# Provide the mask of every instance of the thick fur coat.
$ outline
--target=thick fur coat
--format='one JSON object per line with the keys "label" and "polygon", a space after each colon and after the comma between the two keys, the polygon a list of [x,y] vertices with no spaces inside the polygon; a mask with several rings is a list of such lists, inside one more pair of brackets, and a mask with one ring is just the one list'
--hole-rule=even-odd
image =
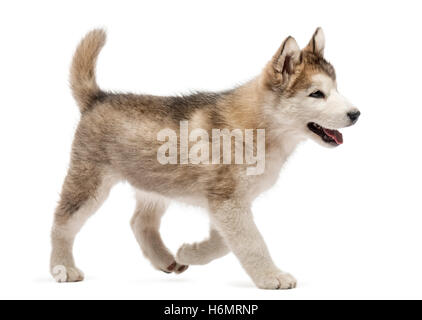
{"label": "thick fur coat", "polygon": [[[342,135],[336,130],[356,122],[359,111],[337,92],[334,68],[323,57],[325,39],[321,29],[317,29],[308,46],[301,51],[292,36],[287,38],[259,75],[244,85],[224,92],[202,92],[186,96],[167,97],[103,92],[96,83],[95,68],[97,57],[107,37],[102,29],[91,31],[80,43],[74,56],[71,71],[71,88],[81,112],[81,117],[73,143],[70,167],[62,189],[60,201],[56,210],[52,234],[51,272],[58,281],[83,281],[83,273],[76,267],[72,253],[74,238],[87,219],[100,207],[113,185],[122,180],[128,181],[136,190],[137,207],[131,222],[131,226],[143,252],[156,268],[165,272],[184,272],[190,264],[205,264],[232,251],[256,285],[266,289],[280,289],[295,288],[296,279],[276,267],[254,222],[250,208],[253,200],[276,182],[283,163],[301,141],[310,138],[329,148],[342,143]],[[247,175],[248,164],[197,164],[191,163],[179,164],[162,164],[156,159],[163,142],[156,138],[165,127],[179,134],[181,121],[189,121],[189,132],[199,128],[211,134],[213,129],[246,130],[265,130],[265,169],[261,174]],[[209,239],[196,244],[182,246],[175,257],[165,246],[159,233],[160,220],[171,200],[182,201],[208,209],[211,223]],[[231,149],[234,158],[236,146]]]}

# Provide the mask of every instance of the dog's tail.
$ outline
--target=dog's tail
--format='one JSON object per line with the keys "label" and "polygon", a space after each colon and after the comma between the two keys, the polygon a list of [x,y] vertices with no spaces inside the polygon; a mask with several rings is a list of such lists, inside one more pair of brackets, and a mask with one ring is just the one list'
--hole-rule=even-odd
{"label": "dog's tail", "polygon": [[89,109],[97,99],[105,95],[104,91],[101,91],[96,82],[95,71],[96,63],[98,55],[105,43],[106,39],[106,34],[104,30],[100,29],[95,29],[88,33],[80,42],[73,57],[70,73],[70,83],[73,95],[80,109],[81,113],[83,113]]}

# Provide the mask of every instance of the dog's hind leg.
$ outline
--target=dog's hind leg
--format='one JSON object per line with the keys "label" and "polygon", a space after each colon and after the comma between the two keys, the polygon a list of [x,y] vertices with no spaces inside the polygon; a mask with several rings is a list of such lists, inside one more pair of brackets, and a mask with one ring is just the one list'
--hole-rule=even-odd
{"label": "dog's hind leg", "polygon": [[111,188],[118,180],[98,164],[87,161],[79,161],[73,160],[63,186],[60,200],[55,212],[54,222],[51,234],[52,244],[52,250],[50,264],[50,271],[57,282],[71,282],[82,281],[84,277],[83,274],[75,265],[73,254],[73,246],[75,237],[86,221],[101,205],[107,197]]}
{"label": "dog's hind leg", "polygon": [[182,264],[195,265],[204,265],[209,263],[214,260],[222,257],[228,254],[230,251],[224,240],[220,234],[211,226],[210,234],[209,238],[201,242],[192,244],[184,244],[178,251],[176,258],[177,262]]}
{"label": "dog's hind leg", "polygon": [[168,201],[165,199],[158,196],[147,194],[137,190],[136,193],[136,197],[137,203],[135,212],[131,221],[131,226],[137,241],[145,257],[149,259],[153,266],[157,269],[167,273],[175,272],[176,273],[182,273],[187,269],[187,265],[178,264],[172,254],[163,242],[159,231],[161,219],[165,212],[168,206]]}

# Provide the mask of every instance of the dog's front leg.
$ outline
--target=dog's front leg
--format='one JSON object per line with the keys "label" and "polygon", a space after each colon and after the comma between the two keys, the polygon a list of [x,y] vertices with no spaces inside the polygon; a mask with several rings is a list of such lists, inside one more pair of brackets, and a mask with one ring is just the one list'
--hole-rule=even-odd
{"label": "dog's front leg", "polygon": [[179,249],[176,257],[176,261],[181,264],[188,265],[204,265],[209,263],[214,260],[222,257],[228,254],[230,251],[219,232],[211,225],[210,235],[208,239],[198,243],[190,244],[185,244]]}
{"label": "dog's front leg", "polygon": [[231,199],[227,200],[214,200],[210,201],[210,212],[211,218],[214,224],[223,237],[230,248],[239,260],[243,267],[258,287],[264,289],[290,289],[296,287],[296,280],[290,275],[281,271],[274,264],[265,243],[254,222],[252,213],[249,205],[246,205],[241,201]]}

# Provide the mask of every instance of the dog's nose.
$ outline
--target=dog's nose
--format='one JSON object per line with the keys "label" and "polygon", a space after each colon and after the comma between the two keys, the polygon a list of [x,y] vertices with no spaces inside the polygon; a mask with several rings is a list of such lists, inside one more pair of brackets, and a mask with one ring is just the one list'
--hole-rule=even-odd
{"label": "dog's nose", "polygon": [[358,122],[357,121],[361,113],[359,112],[361,111],[355,111],[347,113],[347,116],[351,119],[352,123]]}

